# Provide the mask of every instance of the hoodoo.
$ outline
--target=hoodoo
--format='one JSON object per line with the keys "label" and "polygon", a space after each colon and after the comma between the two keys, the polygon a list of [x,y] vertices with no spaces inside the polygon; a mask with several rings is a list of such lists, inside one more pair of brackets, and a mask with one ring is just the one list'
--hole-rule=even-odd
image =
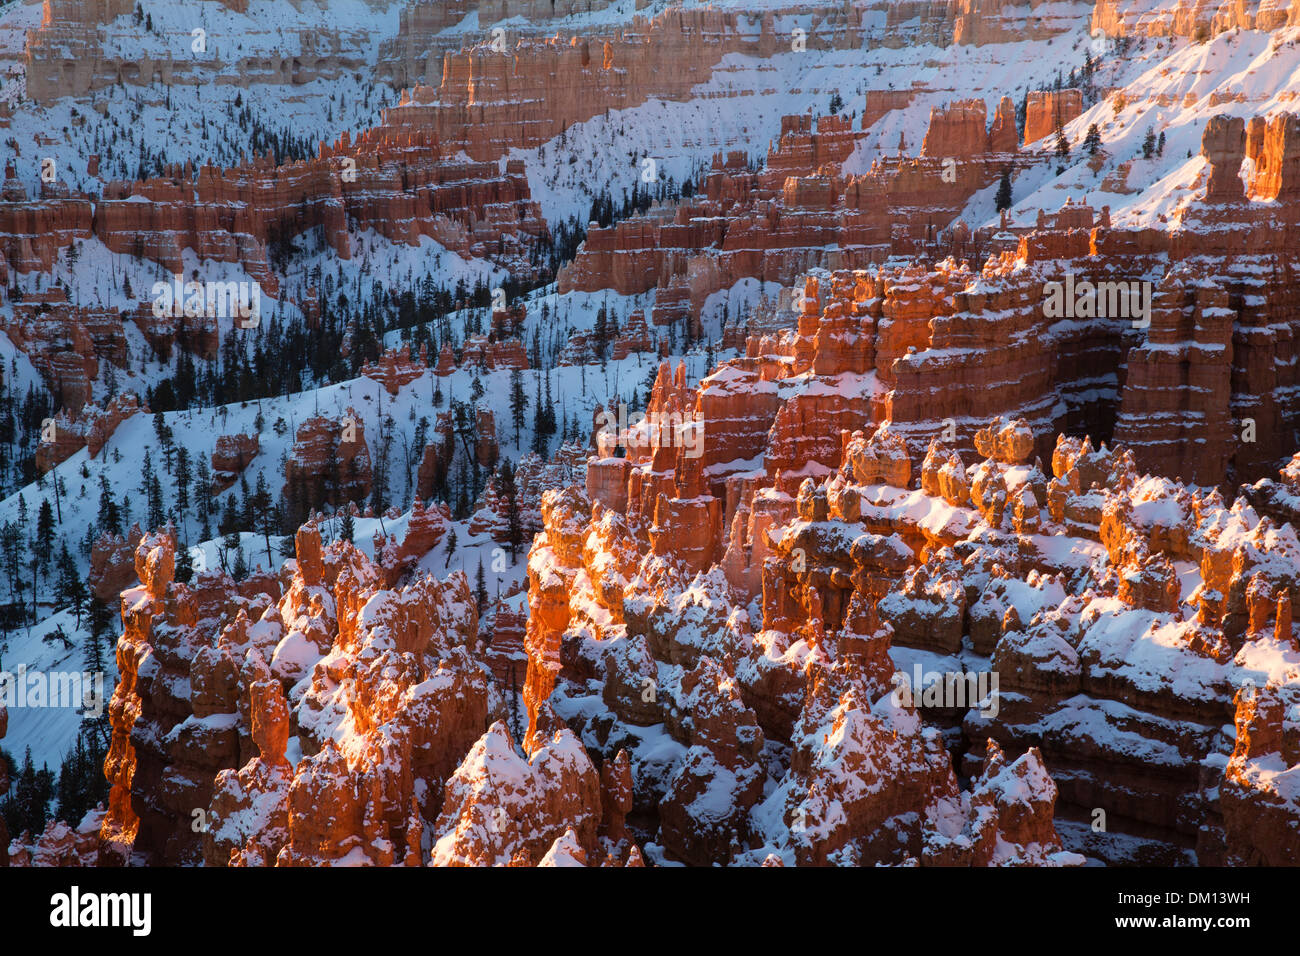
{"label": "hoodoo", "polygon": [[1300,3],[807,0],[771,5],[543,0],[45,0],[0,11],[0,867],[1216,866],[1300,864],[1300,642],[1293,621],[1300,575]]}

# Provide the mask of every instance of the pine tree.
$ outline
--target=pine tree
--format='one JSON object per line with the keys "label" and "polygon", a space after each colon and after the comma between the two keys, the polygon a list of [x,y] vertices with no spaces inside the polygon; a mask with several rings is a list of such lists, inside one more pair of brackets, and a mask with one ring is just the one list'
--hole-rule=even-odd
{"label": "pine tree", "polygon": [[172,472],[172,463],[176,448],[172,430],[166,423],[163,412],[159,410],[154,413],[153,422],[156,437],[163,452],[165,471],[169,476]]}
{"label": "pine tree", "polygon": [[1090,157],[1095,156],[1101,147],[1101,139],[1099,130],[1097,124],[1093,123],[1089,127],[1084,142],[1084,147]]}
{"label": "pine tree", "polygon": [[166,522],[166,515],[164,511],[164,502],[162,489],[160,481],[156,474],[150,476],[149,489],[147,504],[147,519],[149,527],[154,530],[161,529]]}
{"label": "pine tree", "polygon": [[1003,170],[995,201],[996,209],[1000,212],[1011,207],[1013,202],[1012,193],[1011,175],[1010,168],[1008,167]]}
{"label": "pine tree", "polygon": [[73,608],[75,616],[75,626],[80,629],[81,616],[85,608],[87,593],[84,582],[66,543],[61,543],[57,562],[58,574],[56,587],[59,601],[65,602]]}
{"label": "pine tree", "polygon": [[182,539],[188,543],[187,519],[190,503],[190,495],[191,473],[189,452],[185,447],[178,447],[176,458],[175,487],[176,506],[182,522]]}
{"label": "pine tree", "polygon": [[242,547],[238,547],[235,553],[235,560],[231,570],[231,576],[236,582],[244,580],[248,574],[248,568]]}
{"label": "pine tree", "polygon": [[511,733],[516,741],[521,740],[521,731],[518,701],[517,679],[515,668],[512,662],[510,673],[511,682],[510,689],[510,713]]}
{"label": "pine tree", "polygon": [[444,564],[444,569],[448,568],[451,559],[454,554],[457,547],[457,534],[455,528],[450,528],[446,542],[446,558]]}
{"label": "pine tree", "polygon": [[514,465],[508,459],[501,463],[498,475],[498,483],[507,506],[508,548],[513,564],[517,564],[517,558],[522,546],[523,536]]}
{"label": "pine tree", "polygon": [[100,479],[101,488],[96,523],[100,530],[120,536],[122,532],[122,523],[120,509],[114,497],[106,475],[101,472]]}
{"label": "pine tree", "polygon": [[58,799],[55,817],[74,826],[88,808],[83,806],[86,786],[86,769],[87,759],[83,738],[78,734],[72,751],[65,755],[60,767],[57,788]]}
{"label": "pine tree", "polygon": [[58,777],[56,818],[75,827],[87,812],[108,798],[108,785],[102,769],[106,748],[100,733],[99,720],[84,721],[72,748],[63,759]]}
{"label": "pine tree", "polygon": [[1157,142],[1155,134],[1153,129],[1148,129],[1143,142],[1142,153],[1144,159],[1151,159],[1155,151]]}
{"label": "pine tree", "polygon": [[141,460],[141,482],[139,487],[141,494],[148,498],[151,486],[151,482],[154,472],[152,458],[150,449],[146,448]]}
{"label": "pine tree", "polygon": [[259,472],[256,480],[252,503],[255,521],[254,529],[263,533],[266,553],[269,568],[275,566],[271,556],[270,535],[276,530],[274,509],[270,491],[264,473]]}
{"label": "pine tree", "polygon": [[239,525],[241,529],[253,530],[256,524],[253,510],[252,491],[248,483],[247,474],[242,474],[239,481],[240,502],[238,509]]}
{"label": "pine tree", "polygon": [[113,613],[109,606],[91,593],[90,598],[89,613],[90,639],[86,651],[86,667],[93,672],[104,671],[103,638],[112,624]]}
{"label": "pine tree", "polygon": [[193,563],[193,557],[188,547],[182,546],[176,550],[174,566],[174,577],[176,581],[188,584],[193,577],[194,570]]}
{"label": "pine tree", "polygon": [[456,497],[454,515],[458,521],[468,517],[470,513],[470,495],[468,471],[464,457],[458,457],[455,485],[455,493]]}
{"label": "pine tree", "polygon": [[597,358],[603,361],[605,357],[609,338],[609,329],[607,309],[603,303],[596,315],[592,336],[593,344],[593,349]]}
{"label": "pine tree", "polygon": [[524,389],[522,371],[518,369],[512,369],[510,377],[510,406],[512,421],[515,430],[516,446],[519,446],[521,429],[524,423],[529,400]]}
{"label": "pine tree", "polygon": [[24,538],[16,524],[6,521],[0,528],[0,549],[8,582],[10,598],[19,602],[23,600],[23,586],[21,578],[21,572],[24,554]]}
{"label": "pine tree", "polygon": [[341,512],[341,517],[339,535],[339,540],[352,543],[355,536],[355,530],[354,519],[350,507],[344,507]]}
{"label": "pine tree", "polygon": [[195,506],[200,527],[199,534],[199,539],[204,541],[212,539],[211,517],[212,513],[212,499],[211,494],[212,480],[209,467],[206,458],[200,454],[195,471],[194,488]]}
{"label": "pine tree", "polygon": [[536,384],[536,391],[534,405],[534,413],[533,432],[531,450],[543,458],[547,457],[547,446],[545,426],[545,411],[542,403],[541,384],[540,374]]}
{"label": "pine tree", "polygon": [[1062,128],[1058,127],[1056,133],[1055,155],[1060,159],[1065,160],[1069,155],[1069,145],[1066,139]]}
{"label": "pine tree", "polygon": [[299,471],[289,484],[288,488],[286,533],[291,537],[295,534],[298,528],[310,517],[312,506],[309,496],[306,477]]}
{"label": "pine tree", "polygon": [[[555,405],[552,399],[549,372],[546,376],[545,396],[543,410],[543,426],[547,437],[555,435],[557,431],[557,418]],[[550,443],[543,443],[543,457],[547,457],[546,450]]]}
{"label": "pine tree", "polygon": [[54,545],[54,530],[55,526],[53,511],[49,500],[43,498],[38,513],[36,538],[34,544],[34,559],[41,575],[44,576],[48,571],[51,561],[55,558]]}
{"label": "pine tree", "polygon": [[228,534],[239,529],[240,525],[233,493],[226,498],[218,525],[218,531],[223,534]]}
{"label": "pine tree", "polygon": [[476,574],[475,593],[477,607],[479,615],[482,615],[487,603],[488,595],[483,564],[480,556],[480,558]]}
{"label": "pine tree", "polygon": [[12,834],[19,834],[26,831],[36,835],[43,830],[49,817],[48,803],[54,796],[54,774],[46,768],[37,771],[32,760],[30,747],[27,747],[21,770],[16,773],[16,784],[8,797],[0,803],[0,814],[4,817],[7,828]]}

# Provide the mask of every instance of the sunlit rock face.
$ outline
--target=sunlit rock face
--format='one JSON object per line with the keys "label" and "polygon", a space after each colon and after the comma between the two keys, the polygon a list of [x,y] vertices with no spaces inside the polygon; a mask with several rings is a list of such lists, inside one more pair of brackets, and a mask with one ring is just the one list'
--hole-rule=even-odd
{"label": "sunlit rock face", "polygon": [[[357,23],[281,0],[207,2],[213,56],[173,56],[192,40],[168,14],[139,24],[129,0],[45,0],[38,9],[0,11],[1,124],[12,133],[0,197],[0,394],[5,560],[16,530],[28,549],[53,494],[54,548],[71,547],[88,604],[70,609],[67,571],[14,564],[6,614],[39,607],[35,646],[57,647],[57,621],[110,611],[114,658],[101,807],[0,839],[0,864],[80,866],[861,866],[1294,865],[1300,863],[1300,646],[1292,619],[1300,591],[1300,123],[1294,105],[1300,3],[831,1],[756,11],[735,0],[671,10],[596,0],[423,0],[353,4]],[[267,304],[265,325],[158,302],[213,277],[235,278]],[[237,85],[241,98],[222,115],[241,148],[203,154],[208,129],[171,105]],[[261,538],[266,565],[245,575],[226,560],[246,533]],[[172,423],[188,461],[153,452],[160,492],[139,465]],[[0,736],[19,746],[16,706],[0,697]],[[175,119],[168,142],[140,136],[160,116]],[[216,506],[198,535],[197,498]]]}
{"label": "sunlit rock face", "polygon": [[[137,549],[136,568],[142,584],[122,595],[126,632],[117,646],[122,677],[109,710],[114,732],[107,769],[114,789],[100,830],[101,856],[150,863],[201,862],[212,865],[420,864],[423,821],[437,818],[445,781],[503,706],[477,638],[477,614],[467,580],[459,572],[442,582],[420,574],[393,589],[384,586],[390,571],[347,544],[322,548],[319,530],[310,523],[297,534],[297,561],[290,562],[283,592],[244,597],[232,583],[199,579],[208,591],[201,606],[194,588],[173,581],[174,542],[146,535]],[[185,698],[166,691],[166,671],[182,672],[189,678]],[[414,523],[411,532],[429,546],[424,523]]]}
{"label": "sunlit rock face", "polygon": [[[199,641],[195,599],[169,579],[170,542],[146,535],[136,553],[140,587],[126,591],[109,805],[98,852],[230,864],[634,865],[639,861],[699,864],[1009,864],[1290,862],[1285,839],[1260,847],[1297,812],[1280,770],[1296,762],[1287,738],[1300,548],[1292,527],[1296,464],[1231,496],[1218,488],[1144,470],[1164,446],[1067,435],[1058,427],[1100,413],[1072,403],[1083,367],[1042,364],[1050,328],[1033,295],[1061,255],[1087,260],[1074,231],[1095,213],[1072,202],[977,275],[958,265],[835,271],[807,277],[793,329],[755,339],[695,385],[665,362],[648,392],[648,414],[670,416],[705,436],[697,447],[641,425],[611,440],[597,431],[584,483],[543,491],[527,566],[527,616],[505,612],[500,645],[482,646],[467,579],[409,578],[410,561],[439,538],[445,514],[419,506],[405,546],[385,545],[374,561],[305,527],[280,593],[231,596],[215,645]],[[140,682],[179,663],[182,647],[190,656],[188,711]],[[199,842],[174,833],[187,799],[230,821]],[[521,665],[526,729],[507,729],[498,679]],[[133,727],[160,722],[206,745],[171,757]],[[1114,436],[1131,431],[1145,378],[1132,356]],[[493,490],[476,514],[484,530],[500,530],[501,496]],[[958,405],[938,385],[946,373],[968,384]],[[1235,454],[1192,471],[1221,478]],[[62,832],[48,837],[51,853],[67,853]],[[1211,159],[1220,152],[1218,127],[1206,134]]]}
{"label": "sunlit rock face", "polygon": [[[790,863],[1079,863],[1085,854],[1111,862],[1283,862],[1290,850],[1258,848],[1265,832],[1296,812],[1279,771],[1296,763],[1284,742],[1291,659],[1297,651],[1290,612],[1300,578],[1300,540],[1258,508],[1290,515],[1295,463],[1229,502],[1221,492],[1142,472],[1132,449],[1058,434],[1052,443],[1024,418],[996,417],[950,447],[936,434],[919,461],[894,421],[873,424],[865,415],[812,476],[799,478],[775,468],[743,481],[712,475],[735,496],[733,522],[706,525],[722,542],[719,558],[700,564],[690,536],[676,533],[667,549],[632,528],[611,540],[606,501],[637,499],[647,482],[678,493],[692,472],[686,460],[633,454],[588,475],[594,502],[576,493],[553,497],[530,559],[529,714],[537,742],[561,719],[607,759],[623,748],[631,760],[634,799],[655,855],[692,864],[761,862],[773,855]],[[800,439],[776,412],[764,455]],[[697,389],[696,410],[727,378],[716,372]],[[603,569],[618,568],[618,590],[593,586]],[[735,433],[731,408],[716,401],[727,437]],[[836,382],[834,373],[805,380],[804,390]],[[1221,731],[1236,707],[1237,743]]]}

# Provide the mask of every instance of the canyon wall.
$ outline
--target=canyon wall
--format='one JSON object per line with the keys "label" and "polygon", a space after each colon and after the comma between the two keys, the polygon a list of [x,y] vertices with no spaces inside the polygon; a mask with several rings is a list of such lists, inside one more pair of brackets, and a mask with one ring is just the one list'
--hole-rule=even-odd
{"label": "canyon wall", "polygon": [[[276,44],[254,51],[226,48],[225,37],[215,32],[202,51],[195,54],[189,26],[174,37],[147,33],[145,24],[128,19],[137,7],[133,0],[44,0],[42,22],[28,37],[25,68],[27,95],[37,103],[48,104],[64,96],[80,97],[116,84],[149,86],[154,83],[185,85],[218,83],[243,86],[267,84],[292,86],[318,79],[331,80],[371,69],[365,52],[369,37],[364,29],[335,22],[303,22],[288,32],[295,42],[284,45],[284,31]],[[248,13],[248,0],[205,0],[204,6]],[[141,56],[122,52],[123,48],[141,50]],[[184,50],[184,55],[177,57],[172,50]],[[206,24],[200,13],[198,26]]]}

